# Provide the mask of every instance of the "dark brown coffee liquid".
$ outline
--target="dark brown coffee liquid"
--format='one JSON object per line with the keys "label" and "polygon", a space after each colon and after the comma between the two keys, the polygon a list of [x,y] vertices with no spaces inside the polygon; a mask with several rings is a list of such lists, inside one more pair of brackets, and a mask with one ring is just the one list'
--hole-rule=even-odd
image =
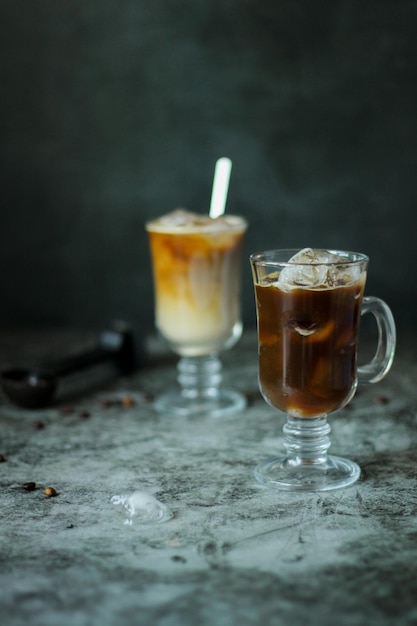
{"label": "dark brown coffee liquid", "polygon": [[356,368],[357,338],[364,281],[352,285],[318,290],[298,288],[283,292],[277,285],[255,286],[257,302],[259,346],[259,375],[261,391],[268,402],[275,407],[294,416],[309,418],[326,414],[343,406],[350,398],[356,383]]}

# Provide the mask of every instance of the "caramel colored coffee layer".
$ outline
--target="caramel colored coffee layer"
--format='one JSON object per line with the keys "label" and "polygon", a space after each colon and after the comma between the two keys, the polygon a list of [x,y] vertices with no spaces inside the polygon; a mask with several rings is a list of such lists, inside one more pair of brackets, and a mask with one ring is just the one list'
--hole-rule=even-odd
{"label": "caramel colored coffee layer", "polygon": [[246,223],[243,219],[230,216],[229,222],[222,220],[195,219],[182,224],[172,224],[159,220],[147,225],[152,256],[155,291],[156,323],[162,334],[178,353],[186,356],[207,354],[223,348],[240,324],[240,291],[241,249]]}

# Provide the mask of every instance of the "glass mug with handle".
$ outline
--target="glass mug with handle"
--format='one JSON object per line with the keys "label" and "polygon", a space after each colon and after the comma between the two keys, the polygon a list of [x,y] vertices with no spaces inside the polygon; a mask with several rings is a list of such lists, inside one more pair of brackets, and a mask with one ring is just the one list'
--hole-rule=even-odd
{"label": "glass mug with handle", "polygon": [[[262,483],[270,487],[292,491],[323,491],[347,486],[356,482],[360,475],[360,468],[355,462],[342,458],[328,455],[330,426],[327,421],[327,415],[345,406],[352,398],[359,383],[377,383],[388,373],[393,361],[396,342],[395,323],[389,307],[379,298],[363,296],[369,259],[365,254],[341,251],[330,251],[307,248],[303,250],[273,250],[250,255],[250,260],[255,292],[258,336],[259,384],[262,395],[269,404],[287,414],[287,421],[284,427],[284,446],[287,452],[283,457],[260,463],[255,470],[255,476]],[[378,330],[377,349],[371,361],[363,366],[357,366],[357,353],[360,316],[371,312],[376,318]]]}

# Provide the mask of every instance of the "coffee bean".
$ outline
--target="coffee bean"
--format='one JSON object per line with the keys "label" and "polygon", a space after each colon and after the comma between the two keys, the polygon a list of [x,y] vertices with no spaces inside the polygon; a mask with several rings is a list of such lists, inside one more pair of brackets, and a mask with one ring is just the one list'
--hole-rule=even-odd
{"label": "coffee bean", "polygon": [[390,400],[389,399],[387,396],[381,395],[380,396],[376,396],[373,401],[377,404],[382,404],[380,405],[388,404]]}
{"label": "coffee bean", "polygon": [[22,486],[24,490],[28,491],[32,491],[36,489],[36,483],[34,482],[27,482],[22,485]]}
{"label": "coffee bean", "polygon": [[186,563],[186,559],[182,556],[178,555],[175,555],[171,557],[171,560],[175,562],[182,563]]}
{"label": "coffee bean", "polygon": [[67,415],[74,413],[75,410],[74,407],[70,406],[65,406],[60,409],[60,410],[62,414]]}
{"label": "coffee bean", "polygon": [[104,408],[108,408],[114,405],[115,403],[116,402],[112,399],[103,399],[101,402],[102,407]]}
{"label": "coffee bean", "polygon": [[134,406],[135,403],[133,398],[130,396],[123,396],[120,401],[123,407],[128,408]]}

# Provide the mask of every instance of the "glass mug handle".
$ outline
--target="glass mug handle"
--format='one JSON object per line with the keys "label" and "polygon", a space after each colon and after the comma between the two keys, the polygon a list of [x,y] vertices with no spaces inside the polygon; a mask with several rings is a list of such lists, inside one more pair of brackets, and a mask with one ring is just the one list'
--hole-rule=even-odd
{"label": "glass mug handle", "polygon": [[383,379],[390,369],[394,358],[396,343],[396,329],[394,319],[391,311],[387,304],[381,299],[372,296],[363,298],[361,314],[372,313],[375,317],[378,329],[378,344],[374,356],[370,362],[357,368],[358,381],[360,384],[367,383],[376,383]]}

